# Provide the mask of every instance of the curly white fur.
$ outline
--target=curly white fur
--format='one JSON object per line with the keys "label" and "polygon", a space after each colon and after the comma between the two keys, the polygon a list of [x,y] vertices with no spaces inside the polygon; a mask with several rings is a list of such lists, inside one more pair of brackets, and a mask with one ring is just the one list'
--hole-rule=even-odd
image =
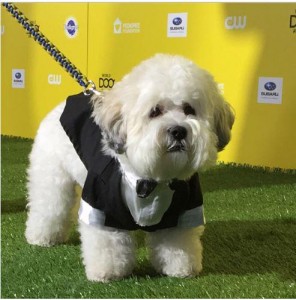
{"label": "curly white fur", "polygon": [[[110,139],[126,144],[126,156],[117,156],[110,147],[106,147],[106,152],[117,157],[125,169],[130,169],[139,176],[158,179],[163,179],[175,177],[182,179],[188,178],[197,170],[208,167],[214,164],[217,158],[217,147],[220,151],[229,142],[230,132],[234,117],[229,105],[219,93],[217,86],[212,77],[208,72],[199,68],[190,61],[182,57],[159,54],[154,57],[143,62],[138,66],[120,82],[115,85],[113,89],[102,97],[97,95],[93,96],[94,108],[93,116],[96,122],[111,136]],[[184,126],[189,134],[186,140],[188,151],[174,155],[163,155],[167,147],[167,129],[174,125]],[[161,105],[164,111],[163,116],[154,120],[149,120],[149,111],[157,105]],[[185,116],[181,109],[184,103],[188,103],[195,109],[196,115]],[[160,157],[162,164],[158,164]]]}
{"label": "curly white fur", "polygon": [[86,273],[88,280],[95,281],[107,282],[111,280],[120,279],[130,274],[135,266],[135,262],[134,243],[129,233],[125,231],[115,230],[106,228],[103,230],[94,226],[89,226],[80,221],[79,228],[81,236],[83,261],[86,267]]}
{"label": "curly white fur", "polygon": [[[191,177],[194,173],[215,163],[218,152],[229,142],[234,116],[229,105],[221,96],[211,75],[183,57],[167,55],[156,55],[135,68],[109,91],[93,97],[93,116],[95,121],[104,131],[104,148],[106,153],[115,157],[120,163],[122,171],[131,173],[138,177],[151,178],[160,181],[174,178],[185,179]],[[26,237],[28,242],[35,245],[48,246],[63,242],[67,239],[73,217],[72,213],[75,206],[74,186],[77,184],[83,187],[87,173],[72,144],[60,124],[59,119],[66,103],[62,103],[51,112],[41,123],[30,156],[30,165],[28,171],[29,211],[26,229]],[[88,280],[104,282],[124,277],[131,273],[135,262],[133,242],[128,232],[104,227],[97,227],[80,222],[79,228],[82,244],[82,254]],[[197,275],[202,270],[202,249],[200,238],[204,227],[190,229],[168,229],[149,234],[149,243],[152,263],[159,272],[172,276],[184,277]],[[170,128],[178,126],[186,129],[187,135],[178,143],[183,147],[183,151],[169,151],[176,143],[169,134]],[[150,113],[156,107],[160,108],[162,114],[152,118]],[[194,113],[185,113],[186,106]]]}
{"label": "curly white fur", "polygon": [[166,275],[176,277],[189,277],[200,274],[202,267],[202,245],[200,239],[204,230],[204,226],[200,226],[192,229],[168,229],[149,234],[148,238],[148,242],[150,249],[151,262],[157,271]]}

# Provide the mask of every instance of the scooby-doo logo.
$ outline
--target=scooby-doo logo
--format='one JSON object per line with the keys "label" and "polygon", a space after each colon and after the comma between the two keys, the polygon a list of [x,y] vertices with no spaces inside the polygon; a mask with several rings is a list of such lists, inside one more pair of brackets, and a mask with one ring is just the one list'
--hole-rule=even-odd
{"label": "scooby-doo logo", "polygon": [[291,28],[293,33],[296,33],[296,11],[295,9],[295,13],[294,15],[290,15],[290,28]]}
{"label": "scooby-doo logo", "polygon": [[102,89],[110,89],[114,86],[115,80],[115,79],[111,77],[111,74],[102,74],[102,75],[99,79],[99,88]]}

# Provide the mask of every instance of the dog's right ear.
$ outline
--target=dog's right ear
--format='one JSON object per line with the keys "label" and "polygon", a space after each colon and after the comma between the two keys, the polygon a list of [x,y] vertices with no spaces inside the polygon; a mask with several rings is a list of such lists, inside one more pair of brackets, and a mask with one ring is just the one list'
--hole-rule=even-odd
{"label": "dog's right ear", "polygon": [[94,120],[100,127],[102,131],[105,144],[106,148],[110,148],[116,152],[116,153],[121,154],[125,152],[126,133],[123,116],[122,115],[122,103],[117,99],[112,98],[109,92],[105,92],[100,94],[94,94],[91,99],[93,106],[93,111],[92,116]]}

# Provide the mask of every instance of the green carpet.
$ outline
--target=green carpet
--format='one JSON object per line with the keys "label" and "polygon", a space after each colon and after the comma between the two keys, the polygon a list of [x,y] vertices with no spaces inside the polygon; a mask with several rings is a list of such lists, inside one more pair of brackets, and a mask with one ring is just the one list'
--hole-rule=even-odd
{"label": "green carpet", "polygon": [[147,253],[144,247],[144,234],[138,231],[135,236],[139,244],[138,257],[138,264],[132,276],[121,281],[106,284],[92,283],[86,280],[80,254],[80,243],[78,233],[74,230],[68,243],[50,248],[44,248],[28,245],[24,237],[26,214],[26,170],[28,163],[28,156],[32,144],[30,140],[2,136],[2,207],[2,240],[2,271],[1,276],[2,298],[296,298],[296,171],[281,172],[280,170],[270,171],[265,169],[222,164],[200,175],[204,194],[207,225],[203,239],[204,249],[204,270],[198,278],[188,279],[170,278],[156,274],[147,259]]}

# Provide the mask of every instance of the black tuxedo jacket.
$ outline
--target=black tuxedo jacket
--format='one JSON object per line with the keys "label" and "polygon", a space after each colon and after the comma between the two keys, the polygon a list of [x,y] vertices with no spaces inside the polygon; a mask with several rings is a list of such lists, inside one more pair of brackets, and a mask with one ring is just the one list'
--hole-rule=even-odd
{"label": "black tuxedo jacket", "polygon": [[104,226],[127,230],[132,230],[141,229],[147,231],[153,231],[177,226],[179,217],[182,213],[203,205],[203,199],[197,172],[189,180],[185,181],[175,180],[170,186],[174,192],[171,204],[158,224],[151,226],[141,226],[136,223],[122,198],[121,191],[121,181],[122,175],[120,170],[119,163],[116,159],[103,153],[101,144],[102,134],[100,127],[96,124],[91,116],[92,110],[92,106],[90,102],[90,97],[82,94],[67,97],[66,106],[60,118],[61,124],[76,150],[77,153],[88,171],[87,177],[82,192],[82,199],[96,209],[98,209],[105,214]]}

